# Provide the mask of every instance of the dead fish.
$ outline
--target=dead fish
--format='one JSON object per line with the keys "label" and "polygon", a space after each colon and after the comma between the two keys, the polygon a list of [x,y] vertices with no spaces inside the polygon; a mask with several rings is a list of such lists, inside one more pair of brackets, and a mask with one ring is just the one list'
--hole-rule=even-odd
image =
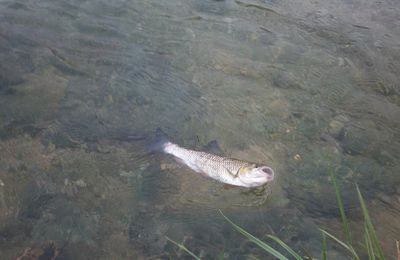
{"label": "dead fish", "polygon": [[150,152],[157,151],[172,155],[178,162],[187,166],[196,172],[220,182],[232,185],[250,188],[260,186],[274,179],[274,173],[273,169],[265,165],[261,165],[236,159],[228,158],[205,152],[187,149],[169,141],[165,134],[163,134],[161,130],[157,130],[159,140],[147,147]]}

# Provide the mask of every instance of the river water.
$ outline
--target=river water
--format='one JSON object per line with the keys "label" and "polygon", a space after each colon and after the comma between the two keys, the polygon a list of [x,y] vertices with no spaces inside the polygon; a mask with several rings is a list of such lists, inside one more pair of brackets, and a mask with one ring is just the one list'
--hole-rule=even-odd
{"label": "river water", "polygon": [[[49,259],[57,254],[57,259],[191,259],[186,253],[167,241],[166,236],[183,244],[204,259],[214,259],[221,253],[227,259],[273,258],[239,235],[224,219],[217,209],[259,238],[268,241],[267,234],[275,234],[301,254],[320,258],[321,246],[320,227],[343,239],[340,217],[328,171],[330,164],[335,171],[354,238],[363,242],[363,224],[355,189],[356,182],[364,196],[387,259],[395,259],[395,241],[400,239],[400,2],[393,0],[306,0],[302,1],[248,0],[163,1],[107,0],[90,1],[0,0],[0,259],[11,259],[30,254],[37,258]],[[199,150],[210,141],[217,140],[225,156],[268,164],[275,169],[277,177],[272,184],[253,190],[228,187],[198,175],[164,155],[146,153],[144,146],[152,139],[156,128],[162,128],[173,141],[183,146]],[[333,242],[328,242],[329,254],[332,259],[342,259],[350,256]]]}

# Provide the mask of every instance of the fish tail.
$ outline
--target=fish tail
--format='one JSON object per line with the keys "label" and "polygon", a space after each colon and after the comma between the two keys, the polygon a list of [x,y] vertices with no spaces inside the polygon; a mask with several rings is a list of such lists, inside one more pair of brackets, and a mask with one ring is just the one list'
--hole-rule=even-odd
{"label": "fish tail", "polygon": [[146,146],[146,150],[150,153],[159,152],[165,152],[165,148],[167,144],[170,144],[170,142],[166,134],[159,128],[157,128],[156,133],[156,137],[154,141]]}

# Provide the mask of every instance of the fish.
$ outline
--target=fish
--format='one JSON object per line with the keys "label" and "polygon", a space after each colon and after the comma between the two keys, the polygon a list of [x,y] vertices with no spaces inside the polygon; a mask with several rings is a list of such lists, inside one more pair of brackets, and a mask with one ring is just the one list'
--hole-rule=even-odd
{"label": "fish", "polygon": [[184,148],[175,143],[171,142],[164,133],[157,130],[159,136],[157,141],[147,147],[149,152],[160,152],[171,155],[180,163],[185,165],[194,171],[204,176],[229,185],[251,188],[258,187],[274,180],[275,173],[273,169],[269,166],[221,156],[203,151],[198,151]]}

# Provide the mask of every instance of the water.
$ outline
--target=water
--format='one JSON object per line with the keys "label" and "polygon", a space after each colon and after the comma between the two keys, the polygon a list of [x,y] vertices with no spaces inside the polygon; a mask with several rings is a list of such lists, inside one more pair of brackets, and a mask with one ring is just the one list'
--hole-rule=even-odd
{"label": "water", "polygon": [[[339,215],[327,170],[330,162],[335,169],[355,237],[362,239],[362,221],[353,183],[358,183],[364,195],[387,257],[395,260],[395,241],[400,233],[400,131],[400,92],[398,72],[400,68],[400,3],[396,1],[275,1],[116,1],[2,1],[0,8],[0,259],[15,259],[30,247],[37,257],[44,254],[43,248],[62,259],[191,259],[183,252],[166,241],[166,236],[184,244],[204,259],[213,259],[223,250],[227,259],[244,259],[256,256],[265,259],[270,257],[240,236],[222,218],[217,209],[260,238],[265,239],[267,234],[275,234],[300,252],[319,257],[321,245],[319,226],[342,238]],[[199,176],[163,155],[146,155],[143,148],[157,127],[161,127],[174,141],[184,146],[199,149],[212,140],[218,140],[226,156],[267,163],[275,169],[278,177],[272,185],[254,190],[227,187]],[[329,252],[332,258],[349,257],[331,242]]]}

